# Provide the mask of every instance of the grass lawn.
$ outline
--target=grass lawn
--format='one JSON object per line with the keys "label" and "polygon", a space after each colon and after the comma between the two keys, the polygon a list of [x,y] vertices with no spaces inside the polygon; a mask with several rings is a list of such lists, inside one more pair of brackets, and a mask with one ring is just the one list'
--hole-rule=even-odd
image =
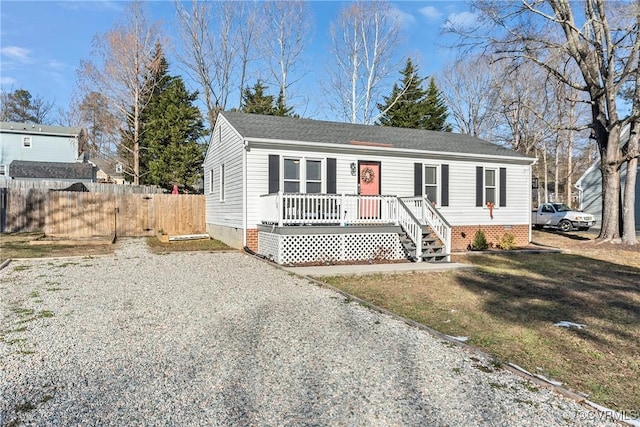
{"label": "grass lawn", "polygon": [[222,242],[214,239],[205,239],[181,241],[163,242],[156,237],[147,237],[146,240],[150,250],[154,253],[159,254],[177,251],[209,251],[234,250]]}
{"label": "grass lawn", "polygon": [[[321,280],[372,303],[449,335],[469,337],[469,343],[495,356],[498,360],[517,364],[528,370],[563,382],[568,389],[589,394],[590,400],[617,410],[637,413],[640,409],[640,247],[628,248],[613,244],[595,244],[593,234],[583,233],[564,234],[535,231],[533,241],[565,249],[566,253],[529,254],[455,255],[453,261],[474,264],[478,269],[444,272],[322,278]],[[553,325],[563,320],[586,325],[584,329],[569,329]]]}

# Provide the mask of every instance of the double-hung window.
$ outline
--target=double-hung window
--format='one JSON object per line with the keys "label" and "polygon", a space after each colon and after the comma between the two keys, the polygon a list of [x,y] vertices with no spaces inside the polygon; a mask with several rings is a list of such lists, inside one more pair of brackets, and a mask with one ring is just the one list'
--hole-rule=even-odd
{"label": "double-hung window", "polygon": [[23,147],[27,148],[31,148],[32,144],[32,140],[31,136],[23,136],[22,139]]}
{"label": "double-hung window", "polygon": [[283,158],[283,190],[287,193],[322,193],[322,167],[323,163],[321,159],[287,158]]}
{"label": "double-hung window", "polygon": [[306,193],[322,193],[322,162],[319,160],[306,160]]}
{"label": "double-hung window", "polygon": [[284,185],[283,190],[287,193],[296,193],[300,192],[300,159],[294,158],[284,158]]}
{"label": "double-hung window", "polygon": [[5,176],[6,174],[6,164],[0,164],[0,176]]}
{"label": "double-hung window", "polygon": [[489,203],[493,203],[495,205],[497,201],[496,196],[497,189],[496,188],[496,169],[485,169],[484,190],[485,188],[485,205]]}
{"label": "double-hung window", "polygon": [[224,201],[225,199],[225,165],[221,163],[220,170],[220,201]]}
{"label": "double-hung window", "polygon": [[208,174],[209,182],[208,181],[209,187],[209,192],[210,194],[214,192],[214,171],[215,170],[211,169]]}
{"label": "double-hung window", "polygon": [[428,198],[430,202],[434,203],[438,203],[438,170],[437,166],[424,165],[424,195]]}

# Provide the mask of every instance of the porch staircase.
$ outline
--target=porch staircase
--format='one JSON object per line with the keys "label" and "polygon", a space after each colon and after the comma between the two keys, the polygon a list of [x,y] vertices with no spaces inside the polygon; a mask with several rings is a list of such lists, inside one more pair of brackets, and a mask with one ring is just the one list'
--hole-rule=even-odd
{"label": "porch staircase", "polygon": [[406,232],[399,233],[399,238],[408,259],[413,262],[424,261],[434,263],[441,263],[448,262],[449,254],[445,252],[446,247],[435,235],[429,226],[422,226],[421,254],[416,254],[416,245]]}

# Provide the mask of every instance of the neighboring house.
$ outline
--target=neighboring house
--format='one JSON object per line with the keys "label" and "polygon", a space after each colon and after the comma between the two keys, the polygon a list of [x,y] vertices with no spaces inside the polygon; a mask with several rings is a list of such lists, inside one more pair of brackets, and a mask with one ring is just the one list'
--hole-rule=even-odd
{"label": "neighboring house", "polygon": [[282,264],[408,258],[413,260],[447,261],[451,251],[468,247],[478,230],[482,229],[490,242],[496,242],[507,233],[513,234],[519,246],[530,242],[531,166],[536,160],[510,150],[470,136],[453,133],[350,124],[223,111],[218,117],[204,162],[207,230],[212,236],[234,247],[247,247]]}
{"label": "neighboring house", "polygon": [[[579,191],[579,209],[594,215],[596,219],[596,227],[600,227],[602,223],[602,176],[600,168],[600,160],[596,159],[574,185]],[[640,166],[636,181],[635,206],[635,216],[636,230],[640,230]],[[626,183],[627,165],[626,163],[622,165],[620,173],[621,179],[621,194],[624,198],[624,191]],[[621,145],[627,144],[629,137],[629,129],[628,125],[623,131],[621,135]]]}
{"label": "neighboring house", "polygon": [[93,158],[89,161],[95,166],[95,178],[97,183],[111,183],[121,185],[125,183],[122,165],[115,161],[110,159],[100,158]]}
{"label": "neighboring house", "polygon": [[94,166],[90,163],[49,162],[23,161],[15,160],[10,163],[11,178],[17,180],[51,180],[69,182],[94,182]]}
{"label": "neighboring house", "polygon": [[[33,124],[6,122],[0,122],[0,177],[15,177],[10,167],[13,161],[28,162],[35,162],[39,165],[33,164],[38,170],[33,172],[34,175],[40,175],[42,171],[40,163],[44,162],[61,163],[73,163],[85,161],[82,149],[83,130],[79,128],[39,125]],[[21,169],[20,174],[24,175],[24,168],[30,164],[18,163]]]}

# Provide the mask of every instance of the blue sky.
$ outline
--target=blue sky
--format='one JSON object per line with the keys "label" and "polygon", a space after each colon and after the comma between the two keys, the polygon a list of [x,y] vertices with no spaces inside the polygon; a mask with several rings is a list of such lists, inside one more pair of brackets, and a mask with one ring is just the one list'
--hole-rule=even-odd
{"label": "blue sky", "polygon": [[[107,31],[120,17],[126,5],[123,1],[10,1],[2,0],[0,6],[0,84],[4,90],[25,89],[66,109],[76,85],[76,71],[82,59],[90,59],[92,39],[95,34]],[[472,21],[474,17],[465,1],[399,1],[390,3],[402,19],[402,54],[411,56],[418,65],[422,76],[437,74],[444,62],[453,59],[452,53],[443,44],[443,36],[439,33],[448,21]],[[302,63],[304,76],[300,81],[298,92],[312,91],[327,58],[329,45],[329,23],[336,18],[344,3],[335,1],[313,1],[311,5],[315,20],[311,40]],[[173,32],[174,4],[173,0],[147,2],[151,19],[162,21],[162,28],[170,40]],[[306,106],[296,105],[296,110],[302,114],[317,115],[317,106]],[[181,74],[177,64],[168,52],[173,74]],[[322,104],[320,100],[310,101]]]}

